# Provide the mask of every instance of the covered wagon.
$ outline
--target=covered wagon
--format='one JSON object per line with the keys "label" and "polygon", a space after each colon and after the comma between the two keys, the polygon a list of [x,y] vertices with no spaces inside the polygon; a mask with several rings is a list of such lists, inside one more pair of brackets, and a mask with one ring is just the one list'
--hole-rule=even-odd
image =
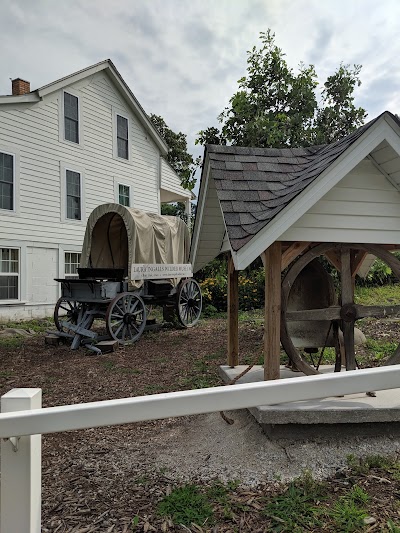
{"label": "covered wagon", "polygon": [[62,294],[55,307],[54,318],[59,335],[72,338],[72,349],[77,348],[82,342],[89,343],[98,341],[98,334],[90,329],[95,319],[105,320],[108,337],[124,344],[131,343],[139,339],[146,327],[147,305],[158,305],[170,311],[174,311],[178,320],[183,327],[192,327],[201,315],[202,299],[200,287],[192,277],[192,268],[188,260],[190,248],[190,237],[187,225],[177,217],[146,213],[140,210],[126,207],[118,204],[108,203],[96,207],[88,219],[77,278],[56,279],[61,283]]}

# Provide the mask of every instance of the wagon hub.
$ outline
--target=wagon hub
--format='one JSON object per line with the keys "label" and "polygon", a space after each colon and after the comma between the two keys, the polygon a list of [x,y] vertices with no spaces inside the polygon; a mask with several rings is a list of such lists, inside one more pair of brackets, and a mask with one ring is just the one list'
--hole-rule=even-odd
{"label": "wagon hub", "polygon": [[354,322],[357,318],[357,310],[355,306],[353,304],[349,303],[342,306],[340,312],[341,319],[346,322]]}

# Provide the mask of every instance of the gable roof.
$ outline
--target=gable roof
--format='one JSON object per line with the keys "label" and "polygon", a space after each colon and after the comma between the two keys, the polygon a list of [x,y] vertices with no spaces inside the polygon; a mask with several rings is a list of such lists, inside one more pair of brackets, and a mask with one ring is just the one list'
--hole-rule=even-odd
{"label": "gable roof", "polygon": [[[398,118],[389,112],[385,112],[376,118],[337,142],[327,145],[304,148],[255,148],[232,146],[207,145],[205,151],[205,163],[202,178],[208,184],[199,189],[205,198],[210,178],[215,187],[229,242],[237,267],[244,268],[262,252],[262,245],[268,246],[286,230],[276,229],[275,221],[291,210],[301,196],[305,194],[343,158],[371,132],[381,125],[382,132],[388,125],[398,128],[400,122]],[[195,228],[194,251],[195,255],[201,229],[201,220],[196,220]],[[385,136],[383,132],[374,133],[377,142]],[[296,208],[296,220],[306,211]],[[326,186],[327,190],[336,184],[336,177]],[[258,251],[253,243],[262,240]],[[319,199],[314,198],[308,206]],[[250,246],[256,249],[249,251]],[[337,180],[341,179],[338,173]]]}
{"label": "gable roof", "polygon": [[127,102],[142,125],[164,156],[168,154],[168,146],[150,120],[148,116],[134,95],[111,60],[107,59],[98,63],[64,77],[50,83],[24,95],[12,96],[8,95],[4,96],[0,96],[0,104],[14,104],[40,101],[46,95],[61,89],[104,70],[114,82],[124,98]]}

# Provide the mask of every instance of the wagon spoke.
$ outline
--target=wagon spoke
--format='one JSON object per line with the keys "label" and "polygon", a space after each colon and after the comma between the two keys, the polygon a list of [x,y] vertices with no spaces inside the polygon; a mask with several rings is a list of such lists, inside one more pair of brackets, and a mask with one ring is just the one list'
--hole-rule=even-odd
{"label": "wagon spoke", "polygon": [[286,319],[289,321],[306,321],[329,320],[338,320],[341,318],[340,314],[341,306],[330,306],[332,307],[317,309],[309,309],[293,311],[288,311],[286,314]]}
{"label": "wagon spoke", "polygon": [[140,297],[136,294],[128,293],[124,293],[117,297],[110,303],[106,313],[107,330],[110,336],[123,344],[130,343],[138,339],[144,330],[146,322],[146,308],[144,303]]}

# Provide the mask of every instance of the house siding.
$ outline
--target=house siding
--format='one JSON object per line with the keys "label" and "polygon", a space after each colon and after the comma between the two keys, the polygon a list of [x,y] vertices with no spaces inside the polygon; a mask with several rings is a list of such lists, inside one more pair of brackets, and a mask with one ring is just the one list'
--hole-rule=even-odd
{"label": "house siding", "polygon": [[278,240],[287,241],[357,242],[384,244],[400,243],[400,193],[380,171],[368,160],[363,160],[305,214],[288,230]]}
{"label": "house siding", "polygon": [[[21,249],[21,285],[20,298],[25,304],[11,304],[0,301],[0,320],[22,318],[50,314],[59,295],[59,286],[52,278],[64,276],[63,251],[79,251],[83,241],[87,218],[93,209],[100,204],[115,201],[115,180],[131,187],[132,206],[150,212],[160,212],[160,152],[132,112],[116,87],[105,72],[99,72],[91,77],[65,88],[80,96],[81,145],[60,140],[60,99],[63,93],[59,91],[47,95],[40,103],[0,106],[0,150],[5,147],[18,153],[19,165],[19,190],[16,213],[0,211],[0,247],[14,246]],[[85,219],[81,221],[62,221],[62,182],[61,175],[63,166],[83,173],[84,193],[83,199]],[[114,156],[113,109],[129,116],[131,161],[118,160]]]}

